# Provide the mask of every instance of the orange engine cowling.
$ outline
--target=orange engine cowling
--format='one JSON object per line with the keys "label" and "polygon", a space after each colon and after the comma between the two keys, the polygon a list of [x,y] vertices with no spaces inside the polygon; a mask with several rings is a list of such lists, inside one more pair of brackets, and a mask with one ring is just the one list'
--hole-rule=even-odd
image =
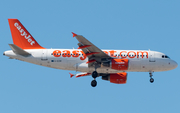
{"label": "orange engine cowling", "polygon": [[119,70],[128,70],[128,59],[113,59],[112,58],[111,63],[110,65],[112,69]]}
{"label": "orange engine cowling", "polygon": [[123,73],[117,73],[109,74],[105,76],[102,76],[103,81],[104,80],[107,80],[111,82],[112,83],[121,84],[125,84],[127,80],[127,73],[125,72],[121,72]]}

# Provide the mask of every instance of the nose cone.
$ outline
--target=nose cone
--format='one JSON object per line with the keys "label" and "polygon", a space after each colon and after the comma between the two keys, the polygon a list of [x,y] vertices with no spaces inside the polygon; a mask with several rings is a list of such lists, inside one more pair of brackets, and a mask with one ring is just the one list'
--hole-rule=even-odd
{"label": "nose cone", "polygon": [[178,66],[177,62],[173,61],[171,63],[172,69],[178,68],[176,67]]}

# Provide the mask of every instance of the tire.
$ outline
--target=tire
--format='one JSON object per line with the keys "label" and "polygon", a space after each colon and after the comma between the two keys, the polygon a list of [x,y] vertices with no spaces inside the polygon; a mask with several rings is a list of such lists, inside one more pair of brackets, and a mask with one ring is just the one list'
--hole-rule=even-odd
{"label": "tire", "polygon": [[98,76],[97,70],[96,72],[95,70],[92,74],[92,77],[95,78]]}
{"label": "tire", "polygon": [[96,87],[97,85],[97,81],[96,80],[92,80],[91,85],[92,87]]}
{"label": "tire", "polygon": [[152,78],[150,78],[150,82],[153,83],[154,81],[154,79]]}

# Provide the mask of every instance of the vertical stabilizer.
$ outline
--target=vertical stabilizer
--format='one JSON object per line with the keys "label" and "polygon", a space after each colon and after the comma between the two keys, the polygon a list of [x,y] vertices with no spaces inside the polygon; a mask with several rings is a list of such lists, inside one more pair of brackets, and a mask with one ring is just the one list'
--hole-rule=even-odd
{"label": "vertical stabilizer", "polygon": [[40,46],[37,42],[32,36],[21,23],[18,19],[8,19],[9,23],[12,36],[13,42],[16,45],[22,49],[44,49],[44,48]]}

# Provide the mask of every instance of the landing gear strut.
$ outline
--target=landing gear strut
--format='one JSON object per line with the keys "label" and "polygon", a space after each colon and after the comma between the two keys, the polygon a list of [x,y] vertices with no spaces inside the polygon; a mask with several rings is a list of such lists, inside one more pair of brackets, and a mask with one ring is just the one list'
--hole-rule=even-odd
{"label": "landing gear strut", "polygon": [[93,76],[94,80],[92,80],[91,85],[92,87],[96,87],[97,83],[97,81],[95,80],[98,75],[97,71],[95,71],[92,73],[92,78]]}
{"label": "landing gear strut", "polygon": [[150,83],[153,83],[154,82],[154,78],[153,80],[152,75],[153,77],[152,72],[148,73],[150,74]]}

